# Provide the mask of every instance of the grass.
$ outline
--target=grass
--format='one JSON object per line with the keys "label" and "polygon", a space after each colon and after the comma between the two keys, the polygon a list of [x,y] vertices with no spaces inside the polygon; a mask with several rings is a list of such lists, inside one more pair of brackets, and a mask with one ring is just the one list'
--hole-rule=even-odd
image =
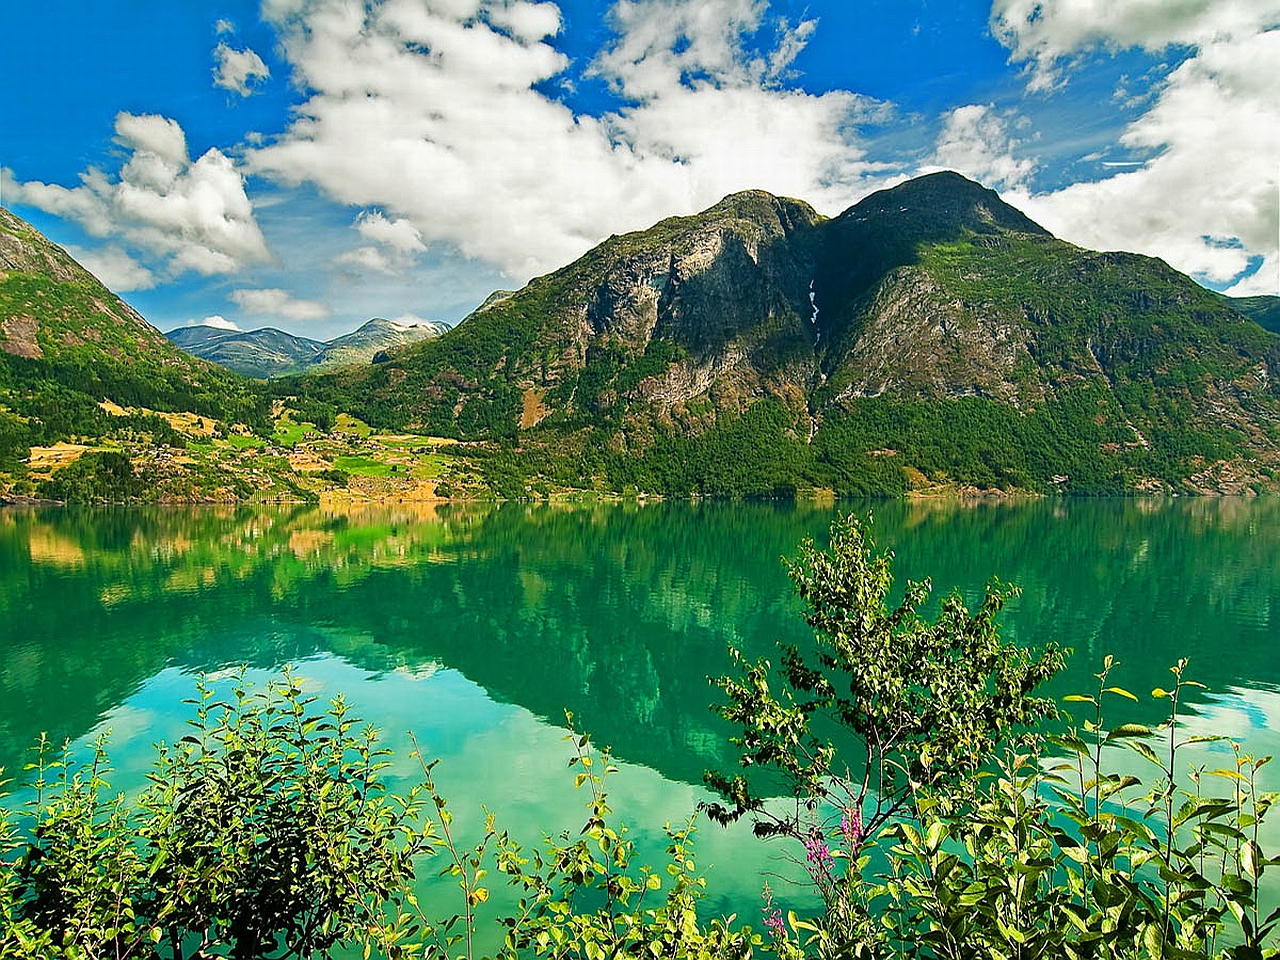
{"label": "grass", "polygon": [[353,475],[373,477],[386,477],[391,475],[393,471],[393,465],[376,460],[370,457],[351,455],[342,455],[334,458],[334,467]]}
{"label": "grass", "polygon": [[362,438],[368,438],[373,432],[369,425],[357,418],[345,413],[339,413],[335,421],[335,432],[349,434]]}
{"label": "grass", "polygon": [[275,423],[275,429],[272,439],[279,446],[291,448],[301,441],[308,432],[316,429],[314,424],[304,421],[299,423],[287,418],[282,418]]}
{"label": "grass", "polygon": [[439,479],[445,472],[450,461],[445,457],[437,454],[432,454],[424,456],[420,455],[417,461],[411,469],[411,474],[416,478],[430,480]]}

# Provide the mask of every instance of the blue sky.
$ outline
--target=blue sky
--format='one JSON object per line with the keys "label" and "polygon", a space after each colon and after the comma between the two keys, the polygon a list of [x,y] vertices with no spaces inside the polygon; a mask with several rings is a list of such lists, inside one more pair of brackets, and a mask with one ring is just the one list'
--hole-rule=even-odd
{"label": "blue sky", "polygon": [[644,0],[532,2],[528,0],[7,0],[0,32],[0,201],[63,245],[162,329],[205,320],[247,329],[269,325],[323,340],[375,316],[458,320],[495,288],[512,288],[573,259],[607,236],[707,207],[734,190],[757,187],[802,198],[832,216],[867,194],[922,172],[950,167],[983,181],[1060,236],[1085,246],[1158,255],[1209,285],[1238,294],[1280,293],[1280,0]]}

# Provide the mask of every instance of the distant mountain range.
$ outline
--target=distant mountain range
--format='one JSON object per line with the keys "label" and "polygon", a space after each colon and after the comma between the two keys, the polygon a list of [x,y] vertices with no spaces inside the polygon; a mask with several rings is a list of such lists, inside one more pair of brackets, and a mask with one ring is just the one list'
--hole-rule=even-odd
{"label": "distant mountain range", "polygon": [[937,173],[874,194],[831,220],[803,202],[754,191],[736,194],[698,215],[664,220],[648,230],[611,238],[572,264],[478,310],[444,337],[408,348],[382,365],[307,377],[307,394],[389,426],[508,445],[506,492],[516,495],[558,480],[673,494],[770,495],[811,487],[841,494],[901,492],[940,486],[1086,492],[1274,489],[1280,468],[1280,338],[1248,318],[1275,326],[1275,297],[1237,302],[1213,293],[1153,257],[1082,250],[1053,236],[989,190],[954,173]]}
{"label": "distant mountain range", "polygon": [[242,331],[200,325],[181,327],[170,331],[165,335],[186,352],[221,365],[250,378],[268,378],[349,364],[370,363],[380,354],[400,346],[441,336],[450,328],[443,322],[406,323],[375,317],[351,333],[324,342],[294,335],[271,327]]}

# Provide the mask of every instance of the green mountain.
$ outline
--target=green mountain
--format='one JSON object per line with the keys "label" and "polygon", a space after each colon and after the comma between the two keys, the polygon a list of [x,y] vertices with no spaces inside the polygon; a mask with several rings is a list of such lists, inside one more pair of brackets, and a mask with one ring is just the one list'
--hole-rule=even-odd
{"label": "green mountain", "polygon": [[185,352],[228,368],[244,376],[266,378],[300,370],[315,361],[325,346],[322,342],[300,337],[270,327],[247,331],[236,331],[202,325],[173,329],[165,335]]}
{"label": "green mountain", "polygon": [[0,207],[0,473],[16,470],[31,446],[84,437],[102,438],[127,434],[149,434],[164,441],[176,439],[168,420],[145,413],[130,415],[111,407],[191,414],[230,424],[266,425],[269,406],[265,398],[240,376],[184,354],[67,254],[24,221]]}
{"label": "green mountain", "polygon": [[182,327],[170,331],[165,335],[187,353],[218,364],[246,376],[265,379],[322,368],[371,362],[377,357],[398,347],[439,336],[449,329],[448,325],[437,321],[410,324],[375,317],[351,333],[323,342],[291,334],[269,327],[247,331],[229,330],[201,325]]}
{"label": "green mountain", "polygon": [[1244,314],[1266,329],[1276,333],[1280,333],[1280,296],[1268,295],[1236,298],[1224,297],[1228,304],[1238,311]]}
{"label": "green mountain", "polygon": [[645,231],[611,238],[575,262],[478,311],[438,340],[411,347],[375,367],[319,376],[301,387],[312,399],[352,410],[376,425],[488,442],[484,465],[499,490],[525,494],[559,483],[674,494],[779,494],[802,488],[888,493],[938,485],[1096,492],[1148,489],[1233,491],[1273,487],[1280,448],[1280,339],[1249,320],[1229,303],[1158,260],[1126,253],[1095,253],[1056,239],[992,192],[954,173],[938,173],[872,195],[834,219],[823,219],[804,203],[755,191],[736,194],[697,216],[667,219]]}

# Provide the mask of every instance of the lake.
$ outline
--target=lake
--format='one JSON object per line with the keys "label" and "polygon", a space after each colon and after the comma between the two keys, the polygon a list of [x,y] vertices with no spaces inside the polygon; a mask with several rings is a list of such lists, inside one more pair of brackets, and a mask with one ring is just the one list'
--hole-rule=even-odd
{"label": "lake", "polygon": [[[344,693],[359,715],[381,727],[398,756],[392,776],[412,780],[408,733],[441,762],[436,778],[459,822],[478,828],[484,803],[524,842],[581,825],[585,796],[575,795],[567,765],[564,710],[623,762],[613,785],[616,810],[653,858],[662,855],[664,821],[682,822],[707,795],[700,785],[704,769],[732,767],[735,755],[709,705],[716,696],[706,677],[726,671],[728,643],[756,656],[809,636],[781,561],[807,536],[823,542],[836,508],[802,504],[662,503],[642,505],[399,504],[363,507],[18,509],[0,510],[0,765],[17,772],[40,733],[82,744],[109,730],[115,788],[137,789],[153,756],[152,743],[182,736],[195,677],[243,663],[262,684],[287,664],[321,697]],[[854,502],[840,509],[874,513],[877,543],[895,551],[898,579],[931,577],[938,596],[955,588],[974,606],[992,575],[1023,588],[1002,617],[1004,635],[1025,645],[1054,640],[1076,651],[1052,693],[1088,692],[1105,653],[1121,662],[1111,680],[1143,695],[1117,718],[1155,723],[1163,714],[1144,692],[1170,684],[1169,664],[1189,656],[1189,675],[1209,686],[1187,703],[1189,731],[1232,734],[1258,755],[1280,751],[1280,499]],[[699,831],[699,866],[707,871],[711,914],[732,911],[757,926],[761,875],[791,870],[778,847],[703,822]],[[1210,745],[1199,759],[1219,767],[1231,762],[1224,745]],[[804,905],[805,893],[783,884],[783,899]],[[1280,842],[1280,826],[1273,817],[1263,848]]]}

